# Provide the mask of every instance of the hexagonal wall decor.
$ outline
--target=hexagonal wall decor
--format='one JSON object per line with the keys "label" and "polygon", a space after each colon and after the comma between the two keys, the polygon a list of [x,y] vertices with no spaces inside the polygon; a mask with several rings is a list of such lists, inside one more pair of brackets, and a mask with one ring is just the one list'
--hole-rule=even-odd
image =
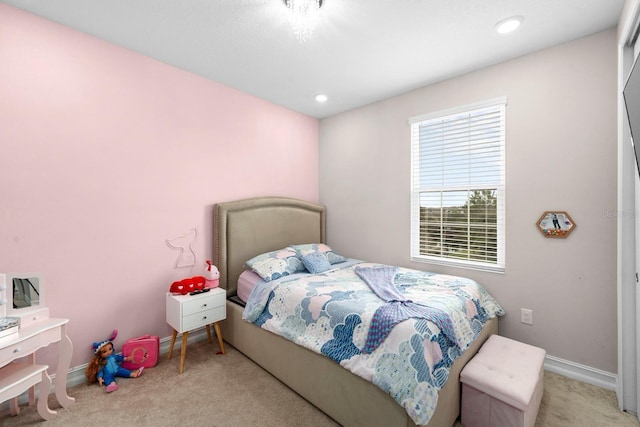
{"label": "hexagonal wall decor", "polygon": [[577,226],[567,212],[561,211],[545,211],[536,224],[538,228],[543,234],[545,237],[556,238],[566,238]]}

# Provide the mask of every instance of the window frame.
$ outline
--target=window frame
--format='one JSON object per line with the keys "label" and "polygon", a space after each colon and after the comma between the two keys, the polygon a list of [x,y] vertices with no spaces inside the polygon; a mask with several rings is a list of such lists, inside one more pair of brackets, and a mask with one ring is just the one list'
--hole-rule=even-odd
{"label": "window frame", "polygon": [[[411,151],[411,188],[410,257],[411,261],[421,262],[479,270],[503,273],[506,267],[505,258],[505,248],[506,212],[505,208],[506,184],[505,180],[506,124],[506,109],[507,101],[506,97],[500,97],[409,118]],[[494,108],[499,114],[498,122],[499,132],[499,157],[500,163],[499,182],[469,184],[449,186],[443,184],[427,187],[420,187],[419,179],[420,175],[420,133],[419,129],[421,125],[438,120],[443,121],[451,116]],[[421,227],[420,210],[421,194],[428,192],[470,191],[486,189],[496,190],[496,263],[432,255],[420,254]],[[471,234],[470,221],[467,217],[467,239]],[[442,164],[446,163],[443,156]]]}

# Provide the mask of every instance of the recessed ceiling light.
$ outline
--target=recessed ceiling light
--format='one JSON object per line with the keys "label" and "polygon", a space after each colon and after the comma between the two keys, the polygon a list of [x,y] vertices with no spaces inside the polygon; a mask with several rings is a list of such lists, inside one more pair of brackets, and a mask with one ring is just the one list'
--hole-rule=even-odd
{"label": "recessed ceiling light", "polygon": [[519,16],[514,16],[504,19],[497,23],[494,27],[497,32],[501,34],[506,34],[511,32],[517,29],[523,21],[525,17],[517,15]]}
{"label": "recessed ceiling light", "polygon": [[323,94],[319,94],[315,96],[315,100],[320,103],[323,103],[327,101],[328,99],[327,95]]}

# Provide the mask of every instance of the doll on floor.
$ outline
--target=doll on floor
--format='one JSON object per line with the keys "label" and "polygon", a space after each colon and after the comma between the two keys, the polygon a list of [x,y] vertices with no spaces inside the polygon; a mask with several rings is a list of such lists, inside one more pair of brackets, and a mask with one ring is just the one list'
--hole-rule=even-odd
{"label": "doll on floor", "polygon": [[106,393],[117,391],[118,387],[114,377],[137,378],[142,374],[143,367],[133,371],[121,367],[120,364],[124,361],[133,360],[133,355],[126,357],[119,354],[114,354],[113,344],[112,341],[117,336],[117,329],[110,339],[93,344],[94,352],[94,356],[86,369],[85,374],[88,382],[93,383],[97,382],[101,385],[106,385]]}

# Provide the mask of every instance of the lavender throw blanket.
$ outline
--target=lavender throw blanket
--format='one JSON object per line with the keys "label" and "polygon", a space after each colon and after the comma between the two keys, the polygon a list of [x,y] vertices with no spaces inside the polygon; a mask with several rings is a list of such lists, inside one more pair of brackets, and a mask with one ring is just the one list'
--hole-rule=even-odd
{"label": "lavender throw blanket", "polygon": [[406,299],[395,285],[394,280],[398,267],[387,266],[365,267],[355,266],[355,272],[371,289],[377,296],[386,302],[374,312],[366,342],[361,352],[365,354],[370,354],[385,340],[395,325],[410,318],[421,318],[431,321],[439,327],[443,334],[453,345],[460,347],[451,318],[447,313],[440,309]]}

